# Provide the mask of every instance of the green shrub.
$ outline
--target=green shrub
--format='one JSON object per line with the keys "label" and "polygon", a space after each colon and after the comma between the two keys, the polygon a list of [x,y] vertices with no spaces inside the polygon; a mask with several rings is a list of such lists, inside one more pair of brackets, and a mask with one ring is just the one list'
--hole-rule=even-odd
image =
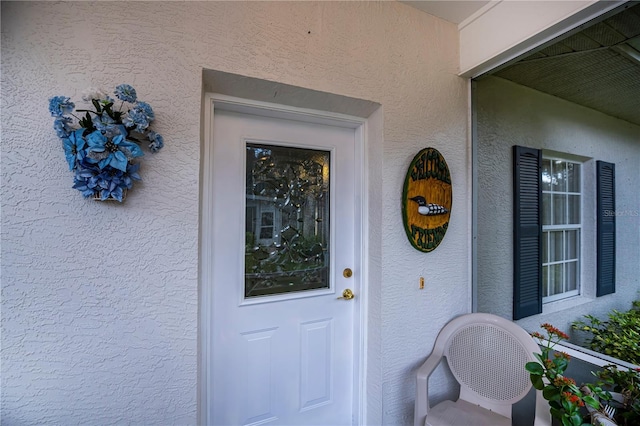
{"label": "green shrub", "polygon": [[[640,425],[640,369],[629,369],[631,370],[619,369],[614,365],[607,365],[600,371],[593,374],[599,379],[597,385],[601,389],[607,392],[599,395],[608,403],[616,408],[616,420],[619,425],[624,426]],[[607,391],[618,392],[621,396],[623,401],[613,401]]]}
{"label": "green shrub", "polygon": [[571,328],[589,333],[588,342],[589,348],[598,352],[629,362],[633,364],[640,365],[640,300],[635,300],[631,310],[624,312],[614,310],[608,314],[608,321],[602,321],[595,317],[590,315],[584,315],[588,322],[582,321],[574,321]]}

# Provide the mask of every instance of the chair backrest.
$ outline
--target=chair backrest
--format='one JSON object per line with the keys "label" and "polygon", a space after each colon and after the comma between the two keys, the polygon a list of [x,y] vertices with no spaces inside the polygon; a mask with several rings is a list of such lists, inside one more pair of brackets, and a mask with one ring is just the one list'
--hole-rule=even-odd
{"label": "chair backrest", "polygon": [[491,314],[476,313],[464,315],[453,320],[444,327],[436,340],[444,339],[443,346],[445,357],[452,373],[461,386],[460,398],[495,410],[511,418],[510,405],[525,397],[531,388],[529,376],[525,369],[525,364],[535,359],[533,354],[540,351],[539,347],[527,332],[515,323]]}

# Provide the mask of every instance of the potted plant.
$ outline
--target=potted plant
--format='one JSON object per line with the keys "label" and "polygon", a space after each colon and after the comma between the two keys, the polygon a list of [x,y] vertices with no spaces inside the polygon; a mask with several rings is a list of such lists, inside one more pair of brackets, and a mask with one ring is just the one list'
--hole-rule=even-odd
{"label": "potted plant", "polygon": [[602,370],[593,373],[597,378],[595,389],[600,391],[598,396],[600,400],[601,404],[605,405],[605,410],[615,421],[618,426],[632,426],[640,424],[640,368],[630,369],[619,368],[618,366],[611,364],[605,366]]}
{"label": "potted plant", "polygon": [[562,351],[553,351],[554,345],[563,340],[568,340],[568,335],[550,324],[546,323],[541,326],[546,332],[546,336],[536,331],[531,335],[538,340],[541,346],[541,353],[535,355],[538,361],[527,363],[525,367],[535,388],[542,391],[543,396],[549,403],[551,416],[563,426],[599,425],[630,426],[640,424],[640,369],[624,369],[614,365],[607,365],[600,371],[591,373],[598,379],[594,382],[578,387],[574,379],[564,375],[569,364],[570,356]]}
{"label": "potted plant", "polygon": [[591,395],[582,392],[573,379],[564,375],[565,371],[569,364],[570,356],[562,351],[553,351],[554,346],[560,341],[568,339],[568,335],[550,324],[546,323],[541,326],[546,332],[546,336],[539,332],[531,333],[541,344],[541,353],[534,354],[538,361],[526,363],[525,368],[529,372],[532,384],[537,390],[541,390],[544,398],[549,402],[551,416],[563,426],[579,426],[590,423],[584,421],[586,412],[583,408],[587,405],[597,410],[601,410],[601,404]]}

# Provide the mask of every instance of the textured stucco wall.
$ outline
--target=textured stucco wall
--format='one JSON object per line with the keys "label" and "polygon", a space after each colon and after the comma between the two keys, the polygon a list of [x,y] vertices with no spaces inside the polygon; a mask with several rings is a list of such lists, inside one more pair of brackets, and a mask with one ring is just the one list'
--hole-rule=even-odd
{"label": "textured stucco wall", "polygon": [[[524,87],[494,77],[480,80],[477,84],[478,171],[478,307],[480,312],[491,312],[512,319],[513,275],[512,256],[513,250],[512,167],[512,145],[520,145],[578,155],[589,159],[583,164],[583,180],[582,283],[584,294],[579,297],[544,305],[542,314],[523,319],[517,322],[525,328],[535,332],[542,322],[549,322],[569,333],[571,322],[587,314],[603,317],[612,309],[629,309],[632,301],[640,297],[640,209],[640,127],[632,124]],[[596,298],[595,294],[595,159],[616,164],[616,211],[626,213],[616,218],[616,294]]]}
{"label": "textured stucco wall", "polygon": [[[382,170],[382,185],[372,186],[370,196],[379,222],[370,236],[372,270],[383,270],[370,278],[379,303],[369,313],[370,339],[379,342],[380,352],[369,353],[369,369],[378,371],[369,383],[369,424],[409,424],[412,420],[414,370],[429,352],[440,327],[455,315],[469,311],[469,153],[466,141],[466,81],[456,76],[458,45],[456,26],[396,2],[146,2],[2,2],[2,424],[194,424],[197,419],[198,352],[198,229],[202,70],[214,69],[372,101],[382,104],[384,143],[369,150],[370,162]],[[143,181],[129,195],[124,206],[83,200],[72,184],[47,108],[47,98],[60,93],[79,101],[81,92],[91,85],[111,90],[119,83],[131,83],[156,112],[156,130],[164,135],[167,146],[157,155],[145,157],[142,168]],[[453,210],[447,236],[436,251],[424,255],[410,247],[401,225],[400,202],[403,178],[414,153],[427,146],[436,147],[448,161],[453,181]],[[442,373],[434,378],[440,394],[446,393],[450,383]],[[426,277],[426,290],[418,290],[419,276]]]}

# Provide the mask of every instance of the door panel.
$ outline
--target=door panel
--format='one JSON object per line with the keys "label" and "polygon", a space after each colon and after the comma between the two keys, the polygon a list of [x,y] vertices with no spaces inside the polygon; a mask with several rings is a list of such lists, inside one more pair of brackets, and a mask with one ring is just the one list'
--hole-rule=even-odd
{"label": "door panel", "polygon": [[354,381],[354,313],[358,299],[337,299],[347,287],[358,294],[357,275],[346,279],[341,273],[346,268],[354,269],[355,201],[354,168],[355,130],[216,110],[214,115],[213,152],[213,295],[213,384],[212,407],[214,424],[225,425],[289,424],[352,425]]}
{"label": "door panel", "polygon": [[301,324],[301,339],[301,410],[305,411],[326,403],[330,402],[332,369],[331,361],[332,345],[332,320],[321,320]]}

